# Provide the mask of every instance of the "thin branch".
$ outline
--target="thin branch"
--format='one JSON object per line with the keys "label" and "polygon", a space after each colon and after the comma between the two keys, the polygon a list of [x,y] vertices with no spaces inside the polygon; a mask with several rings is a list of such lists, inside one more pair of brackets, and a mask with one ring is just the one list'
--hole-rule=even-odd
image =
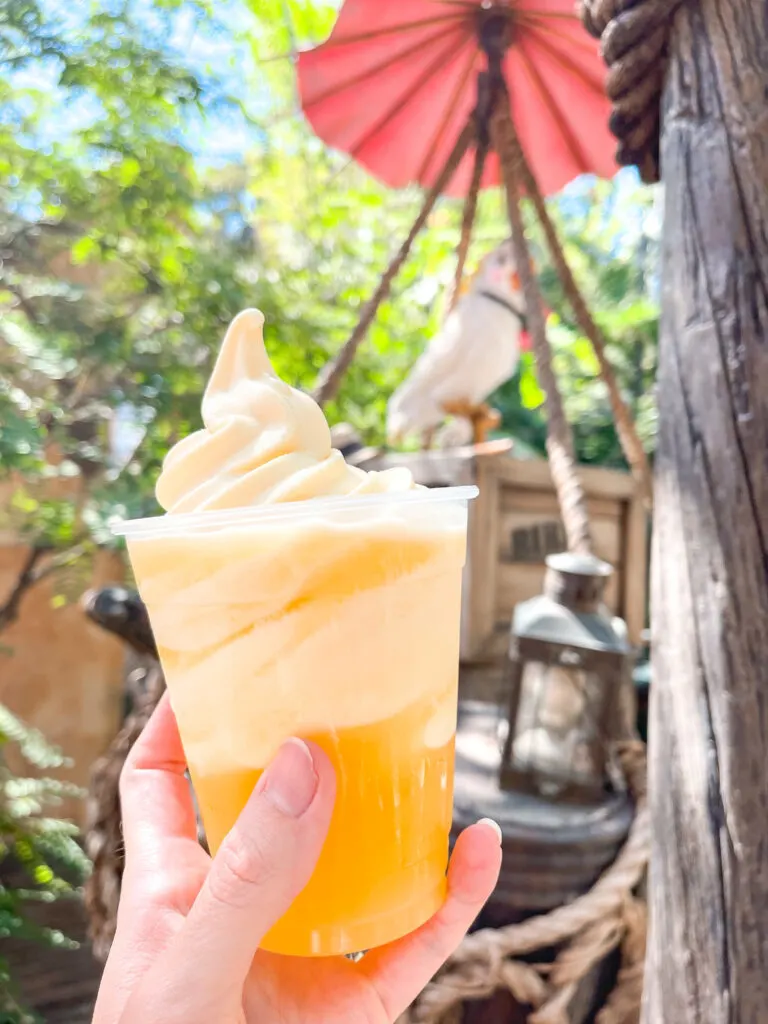
{"label": "thin branch", "polygon": [[18,287],[4,280],[2,287],[14,296],[18,306],[25,314],[32,323],[39,326],[43,323],[29,300]]}
{"label": "thin branch", "polygon": [[58,553],[42,566],[40,564],[41,559],[52,550],[50,545],[34,544],[30,549],[13,586],[6,600],[0,607],[0,633],[18,620],[22,602],[28,591],[59,570],[71,564],[85,553],[87,546],[83,543],[79,543]]}
{"label": "thin branch", "polygon": [[36,575],[35,571],[39,561],[49,549],[39,545],[34,545],[29,551],[16,580],[5,603],[0,608],[0,632],[18,619],[20,606],[24,596],[29,589],[36,584]]}

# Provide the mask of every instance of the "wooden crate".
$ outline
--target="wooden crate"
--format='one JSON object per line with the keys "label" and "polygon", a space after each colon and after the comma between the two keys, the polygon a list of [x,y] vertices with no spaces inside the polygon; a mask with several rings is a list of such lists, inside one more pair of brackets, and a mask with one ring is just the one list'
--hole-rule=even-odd
{"label": "wooden crate", "polygon": [[[541,593],[546,555],[565,549],[565,541],[557,499],[546,460],[514,458],[512,442],[493,442],[479,447],[440,451],[376,454],[364,460],[365,469],[407,465],[418,482],[432,487],[476,483],[481,493],[471,506],[462,631],[462,659],[469,664],[494,661],[505,653],[512,612],[517,603]],[[607,606],[626,621],[632,643],[638,643],[645,624],[647,584],[647,514],[629,473],[581,466],[580,473],[587,497],[596,553],[615,568],[606,592]]]}

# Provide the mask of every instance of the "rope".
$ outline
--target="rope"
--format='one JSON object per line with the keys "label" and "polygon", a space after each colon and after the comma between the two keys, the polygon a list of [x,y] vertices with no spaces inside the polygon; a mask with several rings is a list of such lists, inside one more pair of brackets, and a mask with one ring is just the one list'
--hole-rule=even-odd
{"label": "rope", "polygon": [[569,550],[591,552],[592,540],[586,498],[576,467],[572,433],[564,411],[561,395],[552,366],[551,351],[547,337],[541,299],[532,265],[519,204],[523,155],[510,113],[508,97],[503,92],[491,118],[491,136],[501,164],[516,260],[526,304],[526,316],[532,341],[539,383],[546,396],[547,422],[547,451],[551,472],[562,514]]}
{"label": "rope", "polygon": [[[646,749],[640,741],[627,741],[617,746],[616,755],[636,803],[636,813],[630,833],[617,859],[586,894],[551,912],[505,928],[480,930],[467,938],[398,1024],[447,1024],[449,1014],[465,1001],[486,998],[499,989],[507,989],[519,1004],[534,1007],[528,1024],[569,1024],[568,1008],[582,980],[613,950],[621,945],[622,963],[616,986],[597,1020],[597,1024],[632,1024],[639,1019],[646,929],[646,906],[632,895],[645,876],[650,848],[650,822],[646,799]],[[531,965],[514,958],[552,947],[561,947],[553,965]]]}
{"label": "rope", "polygon": [[588,307],[572,273],[537,181],[521,149],[520,158],[521,175],[525,194],[531,199],[542,227],[561,283],[581,329],[591,343],[599,365],[601,378],[607,387],[617,433],[626,459],[648,506],[652,505],[652,477],[646,454],[639,437],[631,414],[621,395],[614,371],[606,352],[605,340]]}
{"label": "rope", "polygon": [[580,0],[580,13],[587,31],[600,40],[603,57],[609,69],[606,91],[614,106],[609,124],[619,143],[616,158],[620,166],[636,165],[644,182],[653,183],[660,181],[660,104],[668,58],[668,42],[671,23],[683,0]]}
{"label": "rope", "polygon": [[462,281],[476,214],[479,192],[488,152],[488,141],[485,133],[481,133],[477,141],[472,176],[468,192],[463,206],[461,230],[457,254],[457,260],[454,279],[453,288],[447,308],[448,314],[452,311],[460,297]]}
{"label": "rope", "polygon": [[326,364],[318,379],[313,396],[321,406],[334,398],[362,340],[374,319],[381,304],[388,295],[393,281],[409,254],[414,241],[426,222],[430,213],[441,193],[446,189],[474,138],[476,133],[475,125],[470,121],[460,134],[445,164],[426,195],[421,208],[405,240],[381,278],[375,292],[364,308],[357,326],[335,357]]}
{"label": "rope", "polygon": [[626,929],[622,945],[622,963],[617,982],[605,1005],[599,1012],[596,1019],[596,1024],[639,1024],[642,998],[648,919],[647,907],[641,900],[628,899],[624,914]]}

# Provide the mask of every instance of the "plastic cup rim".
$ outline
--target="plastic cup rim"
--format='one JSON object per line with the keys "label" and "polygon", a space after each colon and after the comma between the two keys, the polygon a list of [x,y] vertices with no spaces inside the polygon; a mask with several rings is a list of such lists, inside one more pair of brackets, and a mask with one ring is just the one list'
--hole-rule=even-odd
{"label": "plastic cup rim", "polygon": [[467,502],[477,497],[480,491],[474,484],[463,486],[426,488],[404,492],[385,492],[348,497],[331,497],[253,506],[242,508],[164,515],[117,521],[111,525],[112,535],[130,537],[165,535],[201,526],[215,527],[279,521],[311,517],[319,510],[332,513],[390,505],[413,505],[434,503]]}

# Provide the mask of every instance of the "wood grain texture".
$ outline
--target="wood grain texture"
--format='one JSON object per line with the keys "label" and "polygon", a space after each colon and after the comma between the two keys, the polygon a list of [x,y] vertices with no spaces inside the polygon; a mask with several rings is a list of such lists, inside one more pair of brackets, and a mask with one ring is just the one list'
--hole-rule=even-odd
{"label": "wood grain texture", "polygon": [[644,1024],[763,1024],[768,1003],[768,487],[768,8],[765,0],[700,0],[683,5],[675,20],[663,112],[662,166],[665,183],[664,290],[659,376],[660,437],[657,451],[653,556],[653,676],[650,779],[654,840],[651,876],[651,925],[644,1009]]}
{"label": "wood grain texture", "polygon": [[633,500],[626,505],[623,540],[621,583],[622,589],[621,607],[627,627],[630,642],[635,645],[639,645],[647,623],[647,594],[649,519],[647,508],[642,496],[638,494]]}

